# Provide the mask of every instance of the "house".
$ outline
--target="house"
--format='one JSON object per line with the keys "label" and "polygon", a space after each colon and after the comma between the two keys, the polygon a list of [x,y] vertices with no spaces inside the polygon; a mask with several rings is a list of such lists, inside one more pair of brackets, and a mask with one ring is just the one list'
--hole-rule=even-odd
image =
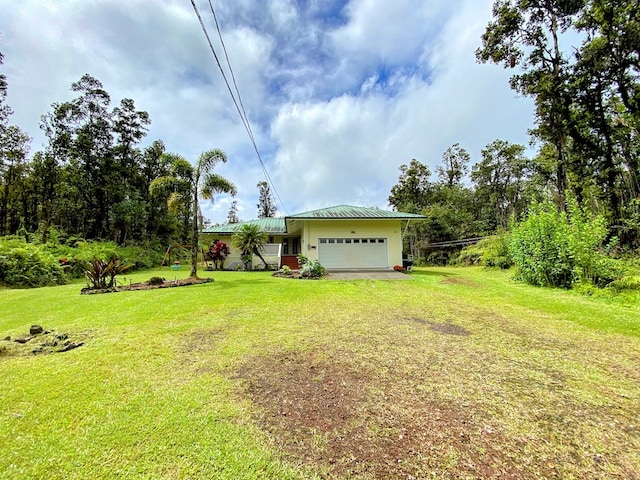
{"label": "house", "polygon": [[[264,259],[278,267],[286,265],[292,268],[298,268],[297,255],[302,253],[311,260],[318,260],[326,269],[392,269],[394,265],[402,265],[402,236],[409,222],[426,218],[421,215],[372,208],[341,205],[278,218],[265,218],[241,223],[210,227],[203,230],[203,240],[210,244],[215,238],[223,241],[231,247],[231,254],[225,262],[225,268],[233,268],[240,263],[240,252],[235,252],[230,238],[246,223],[257,224],[269,237],[269,244],[265,246]],[[254,265],[261,264],[259,260],[254,259]]]}

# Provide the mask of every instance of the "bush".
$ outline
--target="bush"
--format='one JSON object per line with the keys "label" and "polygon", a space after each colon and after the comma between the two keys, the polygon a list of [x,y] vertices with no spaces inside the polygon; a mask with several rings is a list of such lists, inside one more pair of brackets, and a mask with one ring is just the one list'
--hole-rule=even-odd
{"label": "bush", "polygon": [[519,270],[519,278],[533,285],[572,288],[576,283],[593,284],[602,288],[622,274],[614,260],[607,257],[602,250],[603,243],[608,233],[604,217],[591,214],[581,209],[573,199],[569,199],[568,213],[558,211],[550,201],[532,206],[526,219],[512,228],[509,246],[509,252]]}
{"label": "bush", "polygon": [[116,280],[116,276],[134,267],[135,264],[123,262],[114,255],[107,260],[95,258],[85,263],[85,273],[88,289],[109,289],[115,286]]}
{"label": "bush", "polygon": [[327,273],[326,269],[322,266],[318,260],[314,260],[312,261],[308,261],[304,264],[300,270],[300,276],[307,278],[319,278],[323,276]]}
{"label": "bush", "polygon": [[88,241],[72,237],[67,237],[56,230],[51,229],[48,243],[37,243],[38,235],[35,243],[26,243],[24,239],[14,236],[0,237],[0,284],[19,287],[34,287],[66,283],[68,279],[85,277],[85,264],[97,258],[106,259],[115,256],[125,264],[133,264],[135,269],[153,268],[162,262],[165,247],[159,244],[148,244],[120,247],[113,242],[105,241]]}
{"label": "bush", "polygon": [[0,242],[0,283],[12,287],[37,287],[64,284],[65,280],[64,273],[59,260],[40,246],[28,243],[17,237],[1,237]]}
{"label": "bush", "polygon": [[481,240],[476,244],[462,249],[455,260],[455,264],[467,266],[472,266],[476,265],[488,267],[496,267],[504,269],[508,269],[513,265],[513,261],[509,253],[509,236],[506,234],[502,234],[485,238]]}

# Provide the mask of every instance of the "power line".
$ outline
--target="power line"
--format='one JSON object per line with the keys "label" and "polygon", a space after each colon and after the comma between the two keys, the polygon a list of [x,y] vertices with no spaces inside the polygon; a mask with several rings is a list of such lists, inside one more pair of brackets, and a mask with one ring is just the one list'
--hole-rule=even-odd
{"label": "power line", "polygon": [[266,168],[260,154],[255,141],[249,120],[244,107],[241,96],[229,58],[225,43],[223,39],[220,27],[211,0],[209,0],[209,5],[216,27],[220,41],[222,46],[232,79],[235,88],[246,125],[246,127],[253,145],[260,162],[263,168],[264,173],[267,180],[270,184],[280,203],[283,208],[284,212],[288,214],[288,212]]}
{"label": "power line", "polygon": [[238,98],[238,101],[232,90],[224,70],[221,64],[199,11],[195,2],[195,0],[191,0],[192,5],[196,14],[211,51],[214,57],[239,115],[251,141],[267,181],[271,186],[282,207],[284,213],[289,214],[267,170],[256,143],[241,97],[222,36],[218,21],[211,0],[209,0],[209,5],[214,18],[219,37],[224,51],[228,67],[229,68]]}

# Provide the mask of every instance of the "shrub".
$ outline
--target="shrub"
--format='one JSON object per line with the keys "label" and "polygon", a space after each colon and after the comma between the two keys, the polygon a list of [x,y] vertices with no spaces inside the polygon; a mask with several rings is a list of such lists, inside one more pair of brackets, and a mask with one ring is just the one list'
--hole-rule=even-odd
{"label": "shrub", "polygon": [[48,252],[39,245],[30,244],[19,238],[10,236],[0,238],[0,283],[13,287],[36,287],[61,284],[65,283],[64,273],[58,258]]}
{"label": "shrub", "polygon": [[309,261],[308,258],[300,270],[300,276],[307,278],[319,278],[327,273],[326,269],[322,266],[318,260]]}
{"label": "shrub", "polygon": [[309,262],[309,258],[303,254],[298,254],[297,257],[299,268],[301,268]]}
{"label": "shrub", "polygon": [[533,206],[524,220],[512,228],[509,246],[509,252],[519,270],[519,278],[533,285],[570,288],[578,283],[589,283],[599,286],[604,286],[618,277],[621,273],[613,260],[607,257],[601,250],[607,233],[604,217],[582,210],[574,199],[568,199],[568,213],[558,211],[550,201]]}
{"label": "shrub", "polygon": [[487,267],[496,267],[504,269],[510,268],[513,264],[509,251],[509,236],[506,234],[502,234],[485,238],[481,240],[476,244],[463,248],[455,260],[455,264],[467,266],[479,265]]}
{"label": "shrub", "polygon": [[106,260],[95,258],[85,263],[85,274],[87,281],[87,285],[89,289],[108,289],[114,287],[116,276],[134,267],[134,264],[122,262],[114,254],[108,261]]}

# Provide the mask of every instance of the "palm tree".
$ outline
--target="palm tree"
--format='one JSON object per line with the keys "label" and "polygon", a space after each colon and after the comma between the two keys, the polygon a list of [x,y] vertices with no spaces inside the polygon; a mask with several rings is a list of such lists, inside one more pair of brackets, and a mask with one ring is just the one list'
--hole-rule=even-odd
{"label": "palm tree", "polygon": [[227,193],[235,197],[237,191],[235,185],[220,175],[211,172],[218,162],[226,163],[227,159],[226,155],[221,149],[213,149],[201,152],[195,167],[178,155],[170,155],[172,176],[156,178],[149,187],[152,193],[163,190],[171,193],[169,200],[170,204],[180,203],[191,206],[192,235],[191,242],[191,277],[197,277],[197,270],[198,240],[201,215],[198,201],[199,197],[213,201],[216,193]]}
{"label": "palm tree", "polygon": [[258,225],[248,223],[243,225],[232,237],[232,242],[235,248],[237,248],[242,252],[242,256],[251,256],[254,254],[258,256],[264,264],[266,269],[269,266],[261,254],[262,247],[268,240],[267,234],[260,230]]}

